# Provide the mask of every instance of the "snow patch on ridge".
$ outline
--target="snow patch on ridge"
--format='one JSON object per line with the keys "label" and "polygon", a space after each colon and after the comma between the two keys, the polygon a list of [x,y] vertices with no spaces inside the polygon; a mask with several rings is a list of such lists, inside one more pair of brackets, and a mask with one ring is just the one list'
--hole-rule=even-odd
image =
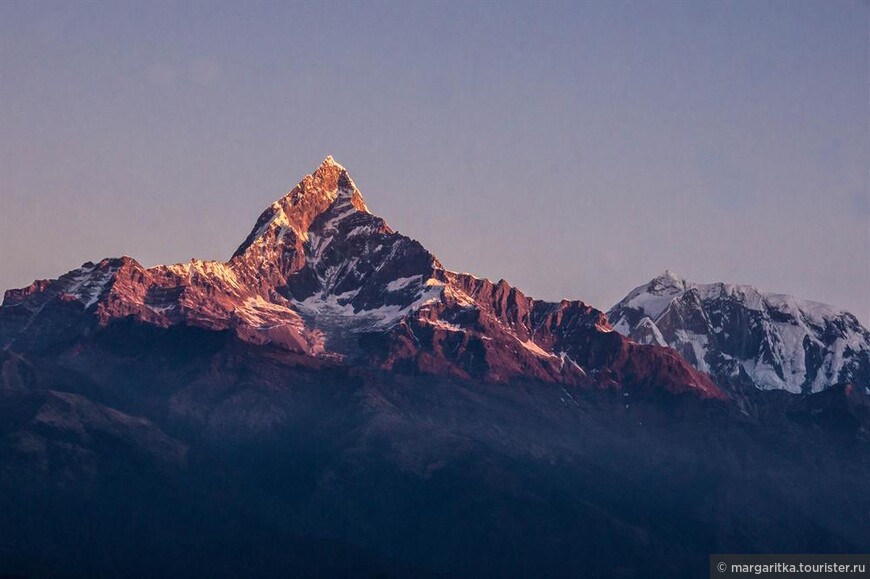
{"label": "snow patch on ridge", "polygon": [[405,288],[410,284],[418,282],[422,279],[422,275],[417,275],[415,276],[405,277],[394,280],[387,284],[386,290],[390,292],[395,292],[401,290]]}
{"label": "snow patch on ridge", "polygon": [[[681,329],[676,331],[676,335],[678,340],[676,344],[689,346],[695,360],[690,360],[697,369],[709,374],[710,369],[706,359],[708,344],[708,336]],[[658,337],[664,341],[659,331]]]}
{"label": "snow patch on ridge", "polygon": [[444,289],[444,283],[434,279],[429,279],[419,291],[414,301],[406,306],[396,304],[386,305],[366,310],[356,310],[353,305],[349,302],[347,294],[317,294],[296,303],[300,311],[312,317],[316,321],[339,322],[343,327],[352,332],[389,329],[411,313],[440,300]]}
{"label": "snow patch on ridge", "polygon": [[426,324],[442,330],[455,332],[466,333],[466,330],[456,324],[450,323],[440,319],[436,319],[434,320],[426,318],[419,318],[419,321]]}
{"label": "snow patch on ridge", "polygon": [[83,267],[69,280],[70,284],[62,292],[72,296],[84,304],[86,310],[95,304],[113,279],[118,267],[110,267],[103,270],[98,269],[98,265],[92,265],[87,267]]}
{"label": "snow patch on ridge", "polygon": [[550,352],[544,350],[534,342],[530,339],[523,341],[518,338],[514,336],[521,345],[527,350],[538,356],[546,358],[558,358],[558,356]]}
{"label": "snow patch on ridge", "polygon": [[264,300],[260,295],[246,299],[234,312],[249,325],[257,329],[264,330],[287,325],[292,326],[299,330],[303,329],[304,323],[300,315],[292,309]]}
{"label": "snow patch on ridge", "polygon": [[561,359],[560,370],[565,367],[564,366],[566,362],[582,373],[583,376],[587,376],[585,370],[564,351],[560,351],[557,356]]}

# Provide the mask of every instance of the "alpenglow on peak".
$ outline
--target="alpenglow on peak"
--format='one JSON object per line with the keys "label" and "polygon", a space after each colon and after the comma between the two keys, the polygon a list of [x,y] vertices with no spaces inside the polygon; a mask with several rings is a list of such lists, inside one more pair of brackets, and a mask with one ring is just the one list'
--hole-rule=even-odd
{"label": "alpenglow on peak", "polygon": [[249,235],[236,251],[234,257],[243,254],[249,247],[272,231],[290,228],[300,239],[307,239],[307,233],[315,219],[330,209],[341,209],[370,213],[355,183],[345,168],[329,154],[315,171],[307,175],[293,188],[263,211]]}

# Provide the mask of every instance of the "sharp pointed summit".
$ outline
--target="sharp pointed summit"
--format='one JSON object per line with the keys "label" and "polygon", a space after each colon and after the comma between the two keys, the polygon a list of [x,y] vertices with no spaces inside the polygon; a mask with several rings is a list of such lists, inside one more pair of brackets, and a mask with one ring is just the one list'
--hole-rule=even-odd
{"label": "sharp pointed summit", "polygon": [[323,162],[322,161],[321,167],[326,166],[331,166],[336,167],[342,170],[346,170],[344,166],[337,162],[332,155],[327,155]]}
{"label": "sharp pointed summit", "polygon": [[358,189],[346,169],[335,161],[331,155],[326,157],[318,168],[306,176],[286,194],[266,208],[260,216],[251,232],[233,256],[241,255],[250,247],[264,238],[267,243],[270,238],[283,238],[283,233],[288,227],[296,237],[306,239],[308,231],[314,221],[329,209],[353,210],[369,213],[368,209]]}

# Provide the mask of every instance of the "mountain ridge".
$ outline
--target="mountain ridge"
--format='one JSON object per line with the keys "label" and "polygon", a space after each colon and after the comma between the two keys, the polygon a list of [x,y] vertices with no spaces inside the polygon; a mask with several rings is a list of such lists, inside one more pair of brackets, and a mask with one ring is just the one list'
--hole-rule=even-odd
{"label": "mountain ridge", "polygon": [[380,369],[448,375],[499,382],[530,379],[603,388],[639,387],[723,399],[727,397],[706,375],[696,371],[667,348],[634,344],[614,332],[603,313],[580,301],[546,302],[532,299],[503,280],[496,282],[445,269],[434,255],[415,240],[391,229],[381,217],[371,214],[348,171],[330,156],[314,171],[261,213],[250,233],[227,262],[199,261],[146,268],[128,256],[86,264],[54,280],[36,281],[27,288],[7,291],[0,312],[0,338],[5,348],[56,348],[58,334],[70,341],[125,318],[163,328],[185,325],[212,330],[230,330],[247,342],[276,345],[299,354],[372,366]]}

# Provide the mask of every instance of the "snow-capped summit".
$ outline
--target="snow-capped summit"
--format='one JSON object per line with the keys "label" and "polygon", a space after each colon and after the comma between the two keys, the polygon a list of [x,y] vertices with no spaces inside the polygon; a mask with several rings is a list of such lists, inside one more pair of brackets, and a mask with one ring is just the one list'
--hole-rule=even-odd
{"label": "snow-capped summit", "polygon": [[719,383],[750,384],[762,389],[780,389],[795,393],[821,391],[838,384],[852,384],[870,390],[870,334],[852,314],[827,305],[780,294],[764,293],[751,286],[722,283],[702,284],[689,283],[668,271],[635,289],[609,311],[608,316],[615,330],[641,343],[667,345],[677,350],[697,368],[712,375]]}
{"label": "snow-capped summit", "polygon": [[650,285],[660,288],[659,292],[671,289],[681,290],[686,288],[686,280],[668,268],[661,274],[652,280],[651,280]]}
{"label": "snow-capped summit", "polygon": [[545,302],[532,299],[502,280],[497,283],[444,269],[436,257],[415,240],[391,229],[383,219],[371,213],[347,170],[330,157],[262,213],[247,237],[228,262],[200,262],[145,268],[130,258],[88,264],[55,280],[38,281],[27,288],[8,291],[0,312],[0,345],[11,348],[57,348],[102,331],[125,321],[158,328],[187,327],[233,333],[244,342],[274,346],[303,356],[303,360],[353,361],[353,365],[392,371],[421,372],[500,382],[528,379],[611,388],[632,387],[695,393],[703,397],[725,397],[707,376],[696,371],[670,349],[635,344],[612,331],[603,313],[579,301]]}

